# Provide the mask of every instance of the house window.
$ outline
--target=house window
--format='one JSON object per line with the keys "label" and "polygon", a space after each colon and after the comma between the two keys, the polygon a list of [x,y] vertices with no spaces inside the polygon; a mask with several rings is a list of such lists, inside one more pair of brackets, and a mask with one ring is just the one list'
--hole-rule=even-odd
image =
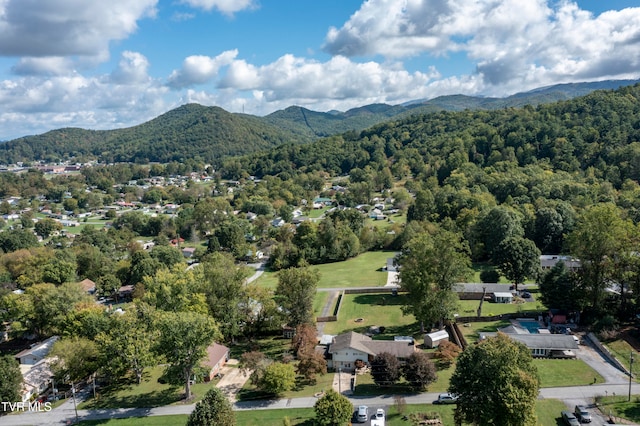
{"label": "house window", "polygon": [[348,368],[350,368],[350,363],[347,363],[346,366]]}
{"label": "house window", "polygon": [[546,353],[545,349],[541,349],[535,348],[537,349],[533,349],[533,355],[536,356],[545,356],[546,354]]}

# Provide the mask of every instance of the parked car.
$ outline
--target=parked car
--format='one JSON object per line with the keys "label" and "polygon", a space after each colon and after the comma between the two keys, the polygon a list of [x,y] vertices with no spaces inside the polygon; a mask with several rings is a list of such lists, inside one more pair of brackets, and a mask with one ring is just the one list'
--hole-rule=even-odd
{"label": "parked car", "polygon": [[458,398],[457,396],[450,393],[441,393],[436,401],[434,401],[434,404],[452,404],[456,403]]}
{"label": "parked car", "polygon": [[368,415],[368,407],[364,405],[358,406],[356,418],[359,423],[363,423],[368,421],[369,420]]}
{"label": "parked car", "polygon": [[574,413],[577,419],[582,423],[591,423],[592,419],[591,415],[587,410],[585,406],[581,405],[576,405],[575,408]]}
{"label": "parked car", "polygon": [[378,408],[375,415],[375,418],[379,420],[384,420],[385,418],[385,413],[384,409],[380,408]]}
{"label": "parked car", "polygon": [[526,299],[531,298],[531,293],[527,292],[529,291],[525,291],[520,295],[523,296],[521,297]]}
{"label": "parked car", "polygon": [[566,425],[571,426],[580,426],[580,422],[579,422],[574,414],[569,411],[561,411],[561,416]]}

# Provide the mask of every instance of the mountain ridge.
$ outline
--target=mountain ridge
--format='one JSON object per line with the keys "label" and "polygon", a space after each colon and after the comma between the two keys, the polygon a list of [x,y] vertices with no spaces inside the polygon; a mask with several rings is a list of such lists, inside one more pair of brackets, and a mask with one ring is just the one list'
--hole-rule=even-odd
{"label": "mountain ridge", "polygon": [[146,122],[125,128],[106,130],[90,130],[79,128],[60,128],[42,134],[23,137],[0,143],[0,163],[15,163],[19,161],[59,161],[73,159],[99,159],[104,162],[135,162],[139,163],[181,161],[191,158],[218,164],[222,159],[270,149],[284,143],[306,143],[326,137],[351,131],[361,131],[386,121],[439,111],[459,111],[469,109],[497,109],[530,105],[534,106],[579,97],[596,90],[613,89],[638,83],[640,80],[607,80],[593,83],[569,83],[543,87],[501,98],[468,96],[460,94],[413,101],[398,105],[370,104],[343,111],[318,112],[299,106],[291,106],[262,117],[239,113],[231,113],[217,106],[205,106],[193,103],[180,106]]}

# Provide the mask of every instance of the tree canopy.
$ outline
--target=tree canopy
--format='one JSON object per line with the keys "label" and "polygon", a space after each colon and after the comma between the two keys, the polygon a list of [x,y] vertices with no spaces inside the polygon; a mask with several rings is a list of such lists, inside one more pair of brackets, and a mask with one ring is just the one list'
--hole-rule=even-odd
{"label": "tree canopy", "polygon": [[455,370],[450,380],[449,391],[457,395],[456,421],[484,425],[524,426],[536,424],[535,407],[540,385],[540,380],[529,349],[521,343],[513,341],[506,334],[498,333],[497,337],[492,337],[475,345],[468,346],[458,359]]}

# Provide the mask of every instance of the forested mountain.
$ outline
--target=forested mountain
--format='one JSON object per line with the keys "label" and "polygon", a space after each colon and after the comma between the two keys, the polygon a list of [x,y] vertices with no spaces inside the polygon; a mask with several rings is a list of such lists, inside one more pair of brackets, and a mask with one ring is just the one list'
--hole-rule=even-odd
{"label": "forested mountain", "polygon": [[[617,188],[627,179],[640,180],[640,84],[611,91],[597,91],[583,97],[551,104],[494,110],[469,110],[457,112],[443,111],[413,116],[400,120],[386,122],[360,132],[353,132],[331,137],[305,146],[287,144],[269,152],[227,161],[229,173],[240,170],[260,176],[301,171],[327,171],[334,174],[348,173],[354,168],[366,168],[377,169],[390,166],[393,175],[436,176],[441,183],[461,167],[477,166],[478,170],[488,168],[536,165],[556,171],[570,173],[591,173],[610,182]],[[527,189],[514,187],[504,192],[514,197]]]}
{"label": "forested mountain", "polygon": [[549,87],[504,98],[484,98],[459,95],[445,96],[426,101],[417,101],[401,105],[372,104],[347,111],[317,112],[295,106],[261,117],[244,114],[234,114],[217,107],[207,107],[195,104],[188,104],[168,112],[148,122],[129,128],[102,131],[67,128],[55,130],[40,135],[28,136],[0,144],[0,163],[14,163],[20,161],[59,161],[71,158],[88,159],[99,159],[103,162],[132,162],[136,163],[182,161],[189,158],[217,164],[224,158],[266,150],[285,143],[301,144],[311,142],[320,138],[352,131],[356,133],[382,122],[437,111],[488,110],[541,104],[575,97],[597,89],[618,87],[631,84],[633,81],[609,81],[605,82],[568,84]]}

